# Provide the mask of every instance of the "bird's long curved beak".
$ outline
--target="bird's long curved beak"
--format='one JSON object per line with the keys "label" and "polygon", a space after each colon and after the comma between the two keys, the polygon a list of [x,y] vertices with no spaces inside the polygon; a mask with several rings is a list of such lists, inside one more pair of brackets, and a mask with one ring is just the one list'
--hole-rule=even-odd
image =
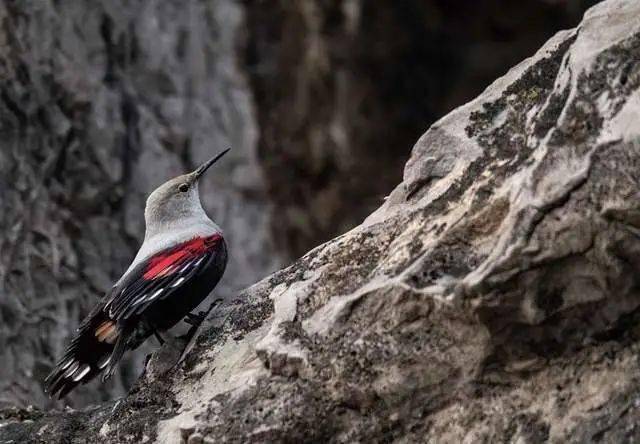
{"label": "bird's long curved beak", "polygon": [[219,160],[222,156],[228,152],[231,148],[228,148],[217,155],[203,164],[195,170],[193,174],[196,181],[197,180],[206,172],[206,171],[209,167]]}

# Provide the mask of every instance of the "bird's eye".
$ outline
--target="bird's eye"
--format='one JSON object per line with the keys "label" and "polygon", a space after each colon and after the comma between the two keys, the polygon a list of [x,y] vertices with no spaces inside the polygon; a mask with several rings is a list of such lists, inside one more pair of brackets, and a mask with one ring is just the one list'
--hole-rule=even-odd
{"label": "bird's eye", "polygon": [[189,184],[185,183],[184,183],[180,185],[179,186],[178,188],[180,192],[187,192],[189,189]]}

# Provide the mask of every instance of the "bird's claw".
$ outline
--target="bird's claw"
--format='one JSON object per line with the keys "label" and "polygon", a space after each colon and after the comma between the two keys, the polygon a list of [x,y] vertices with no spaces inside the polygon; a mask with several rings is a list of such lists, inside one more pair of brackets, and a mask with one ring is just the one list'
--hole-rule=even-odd
{"label": "bird's claw", "polygon": [[205,319],[208,313],[204,311],[200,311],[200,312],[196,314],[194,313],[188,313],[184,319],[184,322],[196,327],[200,325]]}

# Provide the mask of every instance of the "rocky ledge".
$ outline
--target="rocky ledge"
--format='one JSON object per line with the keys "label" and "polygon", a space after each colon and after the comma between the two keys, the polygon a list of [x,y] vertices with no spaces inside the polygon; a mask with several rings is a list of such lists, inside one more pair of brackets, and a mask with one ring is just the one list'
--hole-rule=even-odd
{"label": "rocky ledge", "polygon": [[621,442],[640,440],[640,327],[640,3],[634,0],[609,0],[591,8],[578,28],[557,34],[535,54],[489,86],[481,96],[438,121],[419,139],[405,168],[404,179],[378,210],[353,230],[309,252],[298,261],[244,291],[211,316],[186,360],[168,373],[148,371],[125,399],[82,411],[44,412],[14,409],[1,412],[0,442],[157,442],[161,443],[244,442]]}

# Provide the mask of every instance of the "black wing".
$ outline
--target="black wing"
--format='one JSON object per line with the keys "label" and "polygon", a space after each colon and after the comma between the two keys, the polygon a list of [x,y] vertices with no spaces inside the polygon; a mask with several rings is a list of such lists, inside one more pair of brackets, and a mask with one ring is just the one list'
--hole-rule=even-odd
{"label": "black wing", "polygon": [[223,240],[218,234],[207,238],[197,238],[158,253],[131,270],[124,279],[115,286],[84,320],[78,329],[78,333],[67,348],[63,357],[57,364],[45,381],[46,389],[51,396],[63,397],[80,383],[86,383],[98,374],[104,371],[103,381],[110,377],[127,347],[129,338],[135,327],[135,318],[141,315],[155,303],[169,297],[209,267],[219,254],[227,252]]}

